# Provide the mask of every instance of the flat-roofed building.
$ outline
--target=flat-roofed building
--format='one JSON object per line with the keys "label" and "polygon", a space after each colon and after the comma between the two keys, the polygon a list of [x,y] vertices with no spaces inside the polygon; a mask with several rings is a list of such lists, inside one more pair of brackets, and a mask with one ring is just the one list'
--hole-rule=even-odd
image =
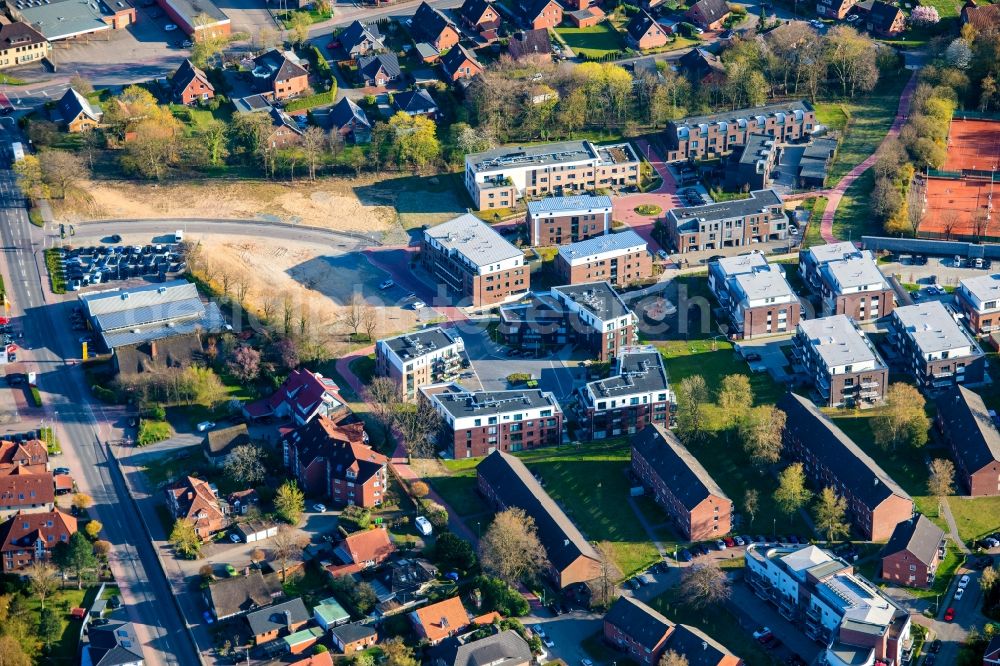
{"label": "flat-roofed building", "polygon": [[755,337],[788,333],[795,329],[799,322],[801,309],[798,297],[792,289],[779,265],[770,265],[760,253],[730,257],[712,262],[709,267],[709,286],[728,316],[730,336],[737,339],[751,339]]}
{"label": "flat-roofed building", "polygon": [[913,374],[920,388],[943,388],[957,383],[976,384],[983,381],[985,374],[985,357],[975,340],[956,319],[954,312],[940,301],[928,301],[923,303],[895,308],[891,318],[889,340],[902,356],[909,372]]}
{"label": "flat-roofed building", "polygon": [[749,246],[756,243],[784,240],[788,238],[788,221],[783,211],[783,202],[774,190],[769,189],[750,192],[749,198],[689,207],[679,207],[668,210],[665,219],[671,245],[679,253]]}
{"label": "flat-roofed building", "polygon": [[521,197],[531,198],[542,197],[551,193],[585,192],[601,188],[622,187],[639,184],[639,158],[629,143],[596,146],[589,141],[568,141],[532,146],[507,146],[484,152],[465,155],[465,185],[477,209],[513,208]]}
{"label": "flat-roofed building", "polygon": [[225,37],[231,34],[231,19],[211,0],[156,0],[157,3],[176,25],[195,42],[207,39]]}
{"label": "flat-roofed building", "polygon": [[844,314],[858,321],[872,321],[892,314],[895,304],[893,290],[880,270],[870,252],[865,251],[860,253],[824,263],[819,267],[820,283],[820,292],[823,316],[838,314]]}
{"label": "flat-roofed building", "polygon": [[958,288],[954,293],[956,305],[966,316],[972,331],[978,335],[987,335],[996,330],[1000,330],[1000,274],[991,274],[962,279]]}
{"label": "flat-roofed building", "polygon": [[555,263],[556,275],[567,284],[577,284],[605,280],[620,288],[650,278],[653,273],[653,262],[645,240],[634,231],[630,229],[624,231],[588,239],[560,247]]}
{"label": "flat-roofed building", "polygon": [[418,389],[423,386],[457,379],[463,366],[468,364],[464,351],[464,342],[462,338],[440,327],[433,327],[390,338],[379,340],[376,345],[376,375],[392,379],[399,386],[403,400],[409,402],[416,400]]}
{"label": "flat-roofed building", "polygon": [[528,202],[526,223],[528,228],[529,244],[533,246],[552,246],[573,243],[610,233],[612,218],[612,203],[610,197],[606,196],[577,195],[561,197],[549,197],[535,201]]}
{"label": "flat-roofed building", "polygon": [[792,353],[797,365],[808,378],[814,391],[818,394],[820,404],[831,407],[857,407],[881,402],[884,398],[888,380],[888,368],[872,344],[854,321],[843,314],[816,319],[801,321],[798,325]]}
{"label": "flat-roofed building", "polygon": [[136,9],[130,0],[92,0],[88,2],[77,0],[52,0],[45,2],[38,0],[13,0],[6,5],[14,19],[29,24],[51,42],[82,37],[109,30],[123,29],[137,21]]}
{"label": "flat-roofed building", "polygon": [[777,142],[774,138],[764,134],[751,134],[743,146],[734,150],[725,164],[725,183],[727,190],[733,191],[754,190],[761,190],[768,187],[771,183],[773,171],[777,163],[779,152]]}
{"label": "flat-roofed building", "polygon": [[851,242],[839,242],[813,246],[802,250],[799,254],[799,274],[810,289],[818,292],[821,288],[821,268],[827,263],[848,258],[863,256],[864,253]]}
{"label": "flat-roofed building", "polygon": [[951,448],[957,474],[965,490],[972,496],[991,496],[1000,495],[1000,434],[993,416],[980,395],[960,385],[956,385],[937,400],[937,423],[944,439]]}
{"label": "flat-roofed building", "polygon": [[460,299],[462,305],[478,307],[495,305],[527,293],[530,287],[530,270],[525,264],[524,253],[471,213],[424,230],[420,255],[422,264],[453,297]]}
{"label": "flat-roofed building", "polygon": [[670,427],[672,410],[677,401],[670,387],[662,357],[655,348],[636,347],[622,350],[609,377],[588,383],[577,390],[577,409],[580,423],[588,438],[596,440],[640,432],[649,424],[653,424]]}

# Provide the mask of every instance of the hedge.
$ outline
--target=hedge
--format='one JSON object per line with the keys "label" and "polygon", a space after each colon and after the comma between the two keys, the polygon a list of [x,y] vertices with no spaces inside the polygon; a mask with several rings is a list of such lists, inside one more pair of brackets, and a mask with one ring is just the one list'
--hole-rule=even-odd
{"label": "hedge", "polygon": [[55,248],[48,248],[44,252],[46,266],[49,274],[51,290],[53,294],[62,294],[66,292],[65,275],[62,265],[59,249]]}
{"label": "hedge", "polygon": [[42,401],[39,389],[35,386],[31,386],[30,389],[31,394],[35,407],[42,407]]}
{"label": "hedge", "polygon": [[332,80],[330,91],[319,93],[309,96],[296,99],[289,102],[285,107],[285,111],[289,113],[332,104],[337,94],[337,88],[336,81]]}
{"label": "hedge", "polygon": [[154,421],[146,419],[140,419],[138,435],[136,442],[138,446],[145,446],[159,442],[168,439],[171,434],[170,427],[168,423],[164,421]]}

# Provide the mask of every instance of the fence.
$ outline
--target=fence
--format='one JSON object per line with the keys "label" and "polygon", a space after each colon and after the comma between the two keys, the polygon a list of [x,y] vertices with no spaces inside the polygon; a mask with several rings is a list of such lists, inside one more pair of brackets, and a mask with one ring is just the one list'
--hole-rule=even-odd
{"label": "fence", "polygon": [[976,238],[963,238],[952,234],[950,239],[944,234],[930,232],[920,233],[927,238],[898,238],[867,236],[862,236],[862,246],[866,249],[876,251],[881,250],[899,253],[914,253],[938,256],[959,256],[967,258],[981,258],[1000,259],[1000,237],[987,236]]}
{"label": "fence", "polygon": [[981,112],[972,110],[959,109],[954,112],[953,119],[967,120],[993,120],[1000,121],[1000,114],[994,113]]}
{"label": "fence", "polygon": [[968,178],[985,179],[995,182],[1000,182],[1000,173],[994,171],[970,169],[963,169],[959,171],[950,171],[934,169],[927,169],[926,173],[927,177],[955,180]]}

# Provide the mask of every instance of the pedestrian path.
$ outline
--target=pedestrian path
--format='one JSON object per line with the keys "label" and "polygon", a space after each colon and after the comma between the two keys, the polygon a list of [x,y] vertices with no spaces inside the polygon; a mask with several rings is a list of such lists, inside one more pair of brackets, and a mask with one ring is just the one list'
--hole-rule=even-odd
{"label": "pedestrian path", "polygon": [[949,534],[952,540],[963,554],[968,554],[971,552],[960,536],[956,522],[950,508],[947,496],[940,501],[941,511],[944,516],[949,528]]}

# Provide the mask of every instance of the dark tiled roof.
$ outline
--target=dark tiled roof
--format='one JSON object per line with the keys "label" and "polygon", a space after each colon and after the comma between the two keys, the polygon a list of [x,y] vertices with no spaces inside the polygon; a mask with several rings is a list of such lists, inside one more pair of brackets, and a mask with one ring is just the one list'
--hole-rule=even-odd
{"label": "dark tiled roof", "polygon": [[551,54],[551,43],[547,31],[543,29],[530,29],[511,36],[508,43],[508,50],[512,58],[516,59],[537,54]]}
{"label": "dark tiled roof", "polygon": [[672,622],[657,611],[646,604],[632,597],[621,596],[612,605],[605,616],[604,621],[612,625],[637,642],[646,649],[653,650],[661,643],[674,626]]}
{"label": "dark tiled roof", "polygon": [[395,78],[399,76],[401,71],[397,56],[393,53],[387,53],[361,57],[358,61],[359,71],[366,80],[374,79],[380,69],[390,78]]}
{"label": "dark tiled roof", "polygon": [[91,106],[88,100],[79,93],[70,87],[60,100],[57,106],[59,114],[64,122],[68,122],[78,117],[81,113],[91,120],[98,121],[102,118],[102,114]]}
{"label": "dark tiled roof", "polygon": [[996,461],[1000,460],[1000,432],[994,424],[988,409],[980,395],[962,386],[955,386],[938,400],[938,414],[944,429],[963,467],[971,474],[976,472]]}
{"label": "dark tiled roof", "polygon": [[318,458],[324,459],[328,463],[331,478],[344,479],[347,471],[352,471],[355,475],[354,483],[364,484],[385,466],[387,458],[362,443],[363,426],[343,425],[335,422],[330,418],[319,416],[297,428],[285,436],[282,441],[290,447],[294,447],[300,466],[307,467]]}
{"label": "dark tiled roof", "polygon": [[296,598],[249,613],[245,616],[254,636],[289,627],[289,623],[296,624],[308,621],[311,616],[301,598]]}
{"label": "dark tiled roof", "polygon": [[637,42],[647,33],[652,26],[657,25],[655,20],[647,11],[641,10],[631,18],[626,27],[626,31],[629,36]]}
{"label": "dark tiled roof", "polygon": [[406,91],[395,94],[393,98],[393,102],[396,109],[411,114],[429,113],[437,110],[437,105],[427,90],[421,88],[413,91]]}
{"label": "dark tiled roof", "polygon": [[881,31],[888,31],[891,27],[897,16],[901,11],[899,8],[877,0],[875,0],[870,7],[868,14],[868,20],[872,23],[873,29]]}
{"label": "dark tiled roof", "polygon": [[490,0],[465,0],[460,11],[461,16],[471,23],[477,23],[482,17],[486,10],[493,6]]}
{"label": "dark tiled roof", "polygon": [[36,44],[44,43],[47,41],[45,37],[28,23],[19,21],[0,26],[0,48],[7,49],[21,47],[29,47]]}
{"label": "dark tiled roof", "polygon": [[981,6],[976,6],[974,2],[972,3],[967,2],[962,11],[962,16],[965,22],[970,24],[978,30],[985,31],[996,29],[1000,24],[1000,5],[988,4]]}
{"label": "dark tiled roof", "polygon": [[360,622],[341,625],[331,629],[331,634],[337,637],[345,644],[356,642],[377,634],[377,630],[372,627],[362,624]]}
{"label": "dark tiled roof", "polygon": [[918,514],[908,520],[898,523],[895,528],[891,537],[882,551],[882,558],[905,550],[915,556],[920,562],[929,565],[933,562],[937,554],[939,546],[944,538],[944,531],[922,514]]}
{"label": "dark tiled roof", "polygon": [[140,662],[143,658],[141,646],[136,636],[133,624],[126,619],[126,613],[119,611],[110,616],[108,624],[99,625],[91,623],[88,630],[88,645],[90,661],[94,666],[119,666]]}
{"label": "dark tiled roof", "polygon": [[271,68],[271,73],[268,79],[269,85],[276,81],[286,81],[293,78],[304,76],[308,76],[308,71],[300,65],[292,60],[277,48],[273,48],[253,59],[256,66],[265,66]]}
{"label": "dark tiled roof", "polygon": [[202,360],[204,351],[200,335],[196,332],[163,338],[153,341],[146,341],[135,344],[118,346],[114,351],[116,363],[120,374],[127,377],[171,368],[184,368]]}
{"label": "dark tiled roof", "polygon": [[330,116],[332,127],[339,129],[346,126],[353,120],[359,126],[371,129],[371,124],[364,111],[358,105],[348,98],[344,97],[331,108]]}
{"label": "dark tiled roof", "polygon": [[522,461],[515,457],[497,450],[477,465],[477,475],[485,480],[507,507],[518,507],[534,519],[539,539],[545,549],[549,560],[555,568],[561,571],[582,556],[599,561],[599,555],[529,471]]}
{"label": "dark tiled roof", "polygon": [[642,456],[678,499],[688,510],[693,509],[705,500],[712,496],[728,500],[727,496],[705,469],[678,439],[673,433],[657,425],[649,425],[632,438],[631,448]]}
{"label": "dark tiled roof", "polygon": [[220,580],[209,586],[207,594],[217,617],[224,618],[268,605],[276,598],[282,594],[282,587],[277,574],[262,575],[259,570],[251,570],[248,574]]}
{"label": "dark tiled roof", "polygon": [[211,456],[225,456],[230,454],[236,447],[250,443],[250,436],[246,425],[241,423],[233,426],[213,430],[207,433],[203,445],[207,453]]}
{"label": "dark tiled roof", "polygon": [[697,11],[704,20],[706,25],[713,23],[721,19],[728,14],[730,10],[725,0],[700,0],[692,6],[690,11]]}
{"label": "dark tiled roof", "polygon": [[678,624],[664,646],[665,651],[672,650],[686,657],[690,666],[715,666],[735,664],[740,663],[727,648],[697,628],[682,624]]}
{"label": "dark tiled roof", "polygon": [[451,25],[451,21],[439,10],[434,8],[425,1],[421,3],[412,18],[411,31],[416,41],[424,41],[433,42],[437,40],[445,29]]}
{"label": "dark tiled roof", "polygon": [[454,74],[467,60],[476,66],[481,68],[481,66],[473,54],[471,53],[461,45],[457,45],[448,51],[441,59],[441,63],[445,70],[450,74]]}
{"label": "dark tiled roof", "polygon": [[514,630],[506,630],[478,640],[462,644],[456,639],[449,639],[435,650],[430,660],[431,666],[504,666],[531,663],[532,653],[527,643]]}
{"label": "dark tiled roof", "polygon": [[178,68],[175,72],[171,80],[173,92],[174,96],[179,96],[190,84],[193,80],[201,80],[208,88],[214,92],[214,88],[209,81],[204,71],[194,66],[190,59],[186,59]]}
{"label": "dark tiled roof", "polygon": [[339,39],[343,48],[349,53],[357,46],[366,39],[373,42],[381,43],[382,37],[376,24],[364,25],[359,21],[355,20],[339,35]]}
{"label": "dark tiled roof", "polygon": [[709,74],[714,72],[722,74],[726,72],[725,67],[720,57],[701,48],[696,48],[690,50],[678,59],[678,64],[693,77],[699,79],[703,78]]}

